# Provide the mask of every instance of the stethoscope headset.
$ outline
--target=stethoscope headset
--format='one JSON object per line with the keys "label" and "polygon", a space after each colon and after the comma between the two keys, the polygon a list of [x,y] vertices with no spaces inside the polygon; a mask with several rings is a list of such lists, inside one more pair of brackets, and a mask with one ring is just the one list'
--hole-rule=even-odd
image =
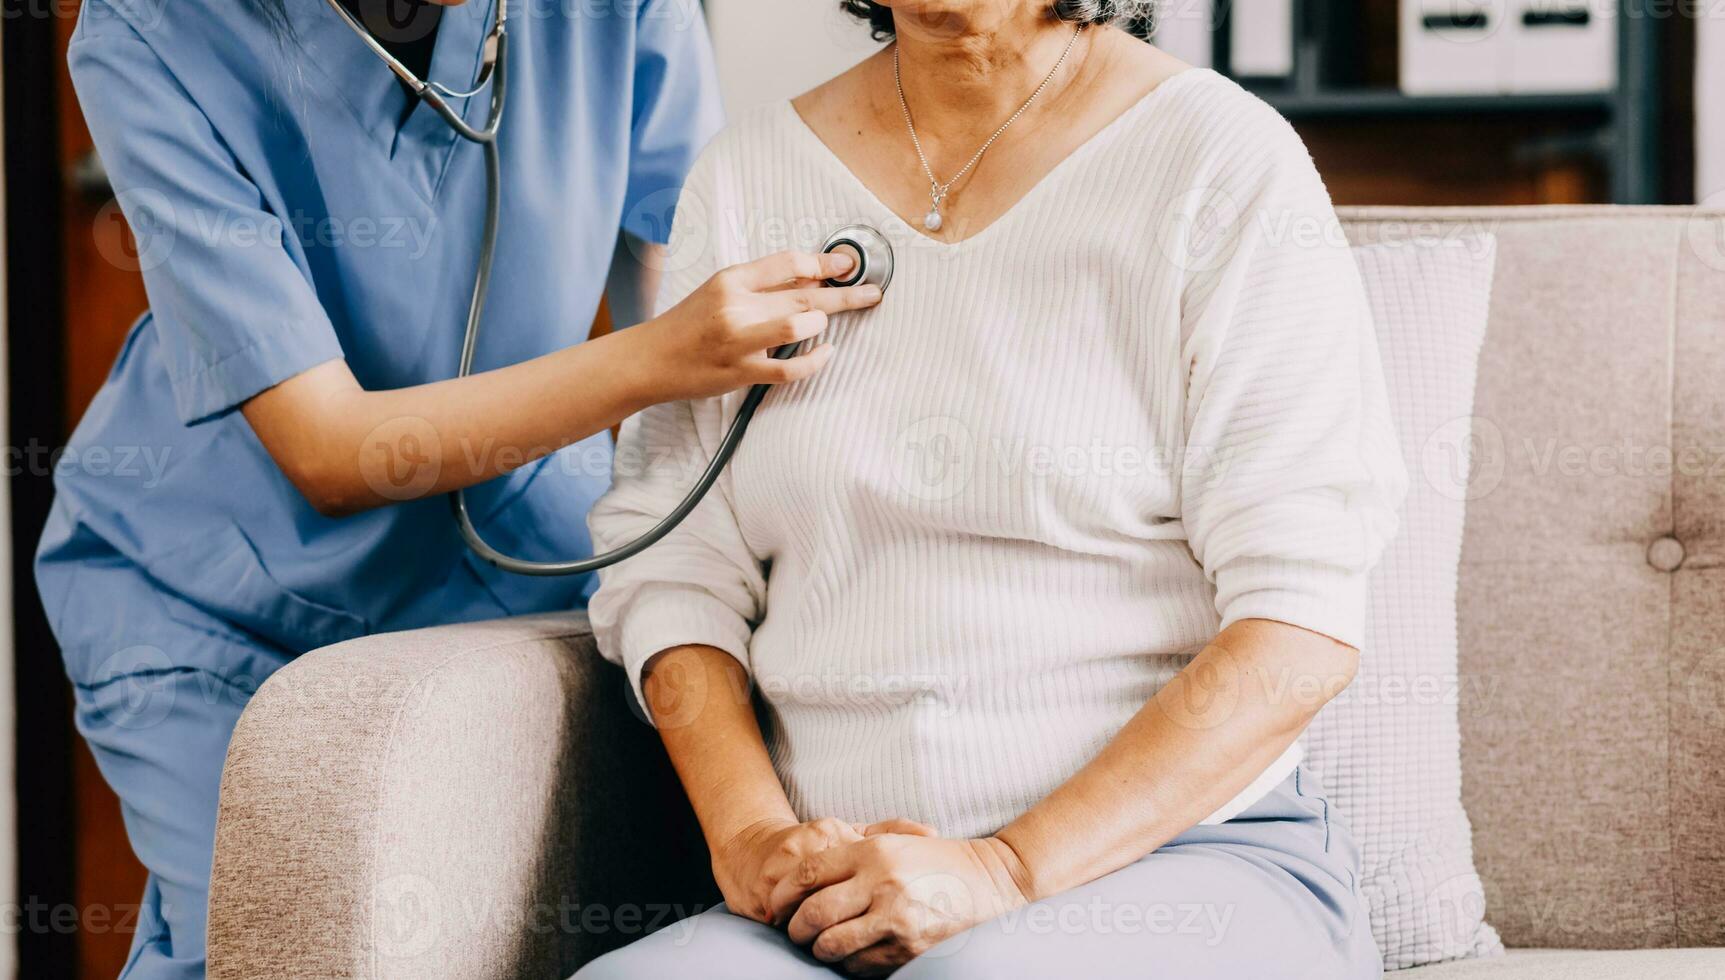
{"label": "stethoscope headset", "polygon": [[[508,71],[508,0],[495,0],[494,21],[484,43],[478,74],[471,89],[461,92],[422,79],[393,56],[339,0],[325,2],[418,99],[434,110],[459,137],[483,147],[487,180],[486,211],[473,290],[469,306],[457,377],[471,375],[495,255],[500,214],[502,177],[498,139],[507,95]],[[466,545],[491,565],[504,571],[531,576],[579,575],[601,569],[638,554],[667,535],[689,515],[710,490],[734,454],[752,418],[771,386],[762,382],[751,387],[706,468],[679,504],[655,525],[633,541],[605,553],[578,560],[550,562],[531,561],[507,555],[486,542],[471,520],[464,489],[449,494],[456,522]],[[856,265],[847,279],[826,281],[829,286],[848,286],[868,282],[885,290],[892,277],[894,259],[889,241],[874,228],[853,224],[835,232],[822,247],[823,253],[843,249],[854,256]],[[450,104],[450,100],[466,100],[490,88],[490,104],[484,127],[475,129]],[[775,349],[771,356],[784,359],[796,353],[801,343]]]}

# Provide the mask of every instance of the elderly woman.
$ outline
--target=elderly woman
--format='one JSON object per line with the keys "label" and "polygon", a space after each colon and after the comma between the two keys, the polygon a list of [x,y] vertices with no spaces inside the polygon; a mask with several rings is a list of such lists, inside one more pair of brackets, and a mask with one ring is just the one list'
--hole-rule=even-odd
{"label": "elderly woman", "polygon": [[[1179,64],[1122,28],[1141,21],[1150,0],[849,0],[891,46],[815,91],[742,120],[707,149],[684,189],[664,299],[675,304],[712,273],[859,221],[882,228],[898,250],[891,293],[871,312],[808,314],[802,335],[824,324],[825,371],[772,392],[726,478],[677,534],[605,575],[591,610],[605,655],[625,666],[678,771],[705,832],[725,905],[595,961],[579,977],[821,977],[833,974],[968,977],[1363,978],[1382,971],[1359,890],[1357,848],[1302,759],[1301,731],[1356,671],[1368,571],[1393,531],[1404,482],[1362,287],[1309,154],[1278,115],[1223,77]],[[614,486],[589,519],[600,548],[631,539],[672,506],[713,451],[740,395],[649,408],[625,426]]]}

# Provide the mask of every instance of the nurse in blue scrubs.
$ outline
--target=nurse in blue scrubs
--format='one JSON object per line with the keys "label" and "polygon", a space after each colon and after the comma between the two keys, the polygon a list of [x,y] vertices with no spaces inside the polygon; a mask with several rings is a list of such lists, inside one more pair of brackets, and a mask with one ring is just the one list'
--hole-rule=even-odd
{"label": "nurse in blue scrubs", "polygon": [[[136,325],[58,467],[56,504],[38,553],[38,582],[75,691],[77,723],[123,806],[130,842],[150,875],[127,978],[203,977],[207,886],[221,766],[234,723],[258,685],[299,653],[368,633],[582,606],[592,579],[528,579],[497,572],[465,551],[443,494],[465,486],[482,533],[505,551],[547,560],[589,554],[584,513],[609,480],[609,426],[649,404],[804,376],[823,366],[828,348],[773,362],[769,348],[819,331],[829,313],[878,301],[869,288],[817,290],[817,278],[843,273],[844,259],[784,253],[724,273],[677,307],[613,335],[587,339],[609,275],[618,308],[651,291],[652,268],[678,256],[660,251],[683,176],[719,122],[710,52],[697,0],[517,3],[510,8],[510,100],[502,134],[502,232],[474,376],[454,381],[486,196],[482,154],[415,99],[322,0],[85,0],[69,59],[81,105],[137,241],[151,309]],[[460,91],[474,83],[497,0],[344,0],[415,73]],[[476,126],[488,108],[482,94],[463,107]]]}

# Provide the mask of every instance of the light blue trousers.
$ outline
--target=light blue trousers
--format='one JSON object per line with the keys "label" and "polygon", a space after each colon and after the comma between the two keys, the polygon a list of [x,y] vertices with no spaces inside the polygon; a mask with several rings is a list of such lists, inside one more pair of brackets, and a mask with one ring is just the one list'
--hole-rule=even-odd
{"label": "light blue trousers", "polygon": [[[1311,774],[1299,769],[1267,796],[1226,825],[1195,827],[1147,857],[1115,873],[950,938],[893,974],[899,980],[948,980],[1162,978],[1173,980],[1363,980],[1382,976],[1381,958],[1370,933],[1366,908],[1358,889],[1359,857],[1354,843]],[[834,972],[791,943],[782,931],[729,913],[722,906],[676,924],[592,962],[576,974],[577,980],[696,977],[714,980],[833,980]]]}

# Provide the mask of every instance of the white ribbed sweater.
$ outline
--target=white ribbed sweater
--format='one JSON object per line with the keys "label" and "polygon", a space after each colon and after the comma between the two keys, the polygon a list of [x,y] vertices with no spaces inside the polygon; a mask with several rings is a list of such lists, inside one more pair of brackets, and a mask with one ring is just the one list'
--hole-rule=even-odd
{"label": "white ribbed sweater", "polygon": [[[1298,137],[1271,109],[1212,71],[1189,71],[1166,82],[1077,150],[996,223],[956,245],[932,241],[894,216],[784,103],[750,115],[719,137],[693,169],[680,200],[661,310],[722,267],[790,247],[814,250],[833,227],[856,221],[878,226],[896,246],[897,275],[878,309],[834,318],[827,335],[837,354],[821,375],[770,394],[724,479],[683,528],[647,552],[606,572],[590,610],[603,652],[638,681],[653,655],[678,644],[711,644],[745,664],[763,697],[771,757],[798,815],[861,821],[907,816],[959,837],[994,832],[1075,773],[1224,625],[1245,618],[1279,619],[1360,645],[1366,573],[1393,530],[1404,482],[1362,287],[1322,185]],[[653,407],[624,425],[614,486],[589,517],[600,550],[634,537],[675,504],[710,455],[740,396]],[[1301,758],[1297,744],[1210,821],[1229,819],[1286,776]]]}

